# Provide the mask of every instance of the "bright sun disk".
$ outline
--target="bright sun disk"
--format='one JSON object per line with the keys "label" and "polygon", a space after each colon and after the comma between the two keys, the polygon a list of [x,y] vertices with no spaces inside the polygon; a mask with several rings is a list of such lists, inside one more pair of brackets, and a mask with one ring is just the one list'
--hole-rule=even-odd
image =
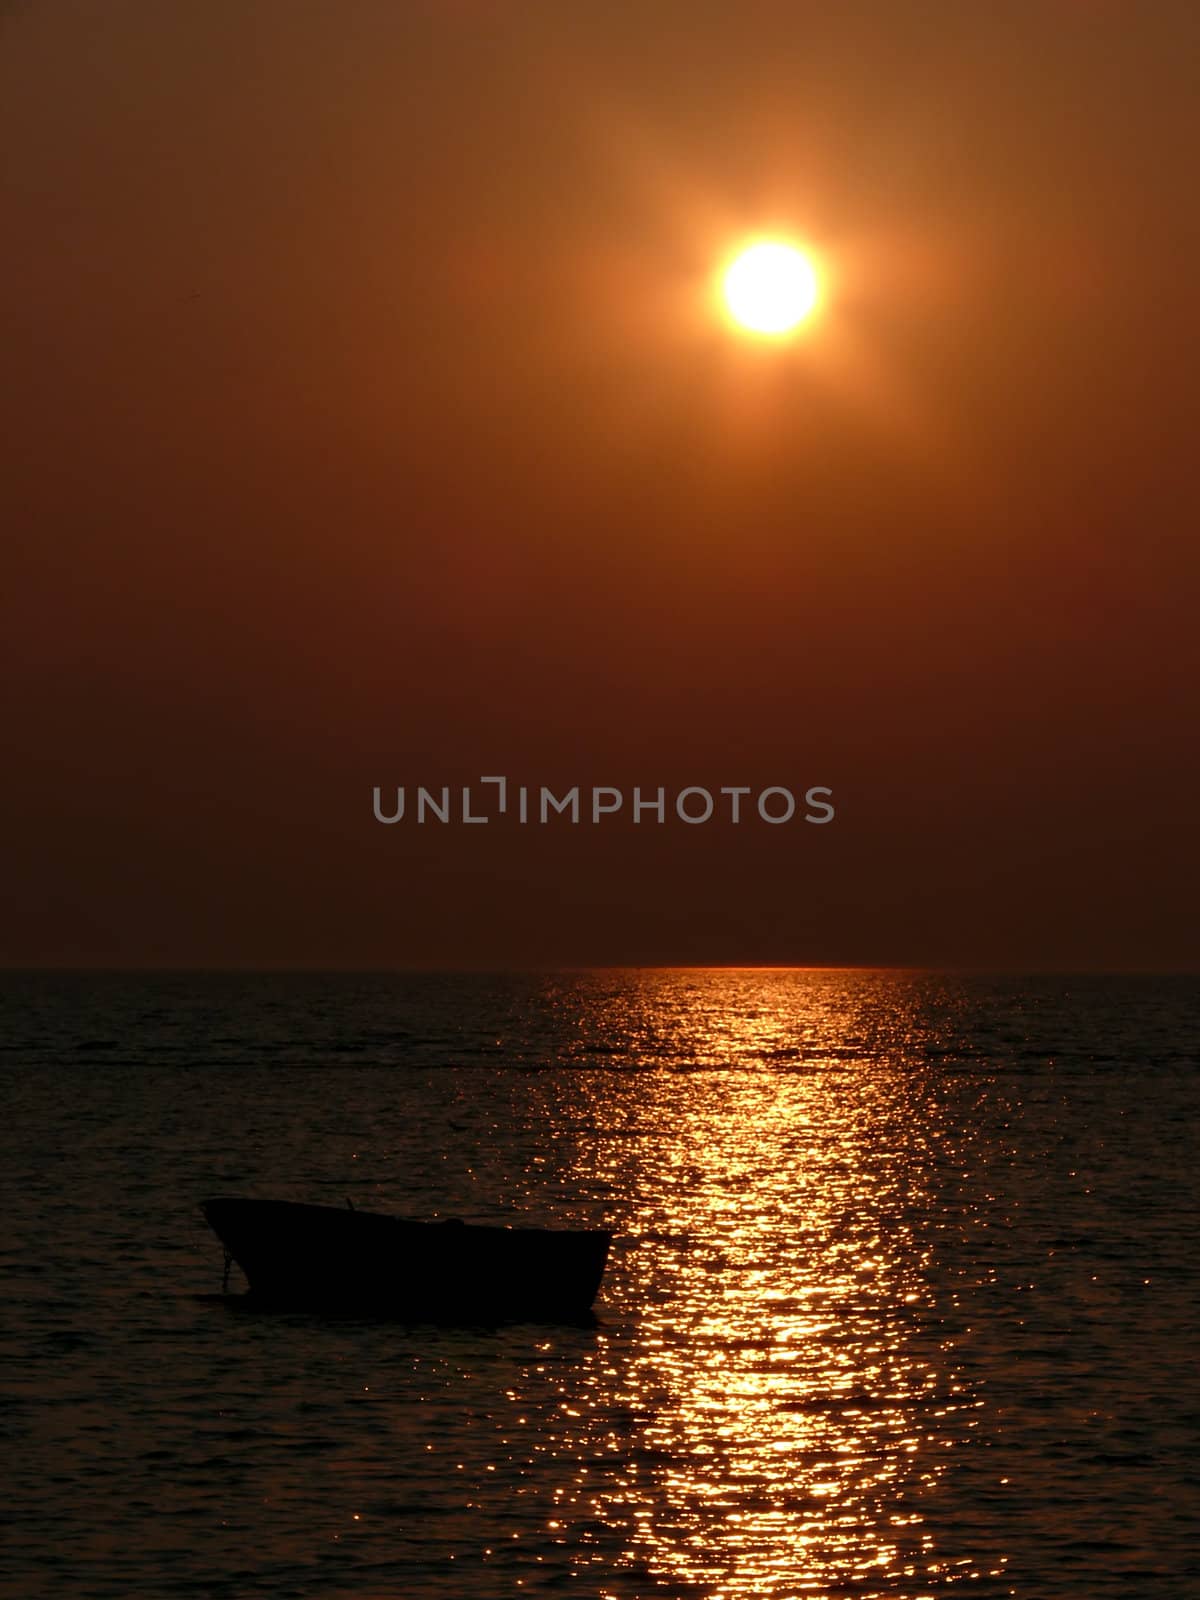
{"label": "bright sun disk", "polygon": [[798,249],[780,242],[762,241],[749,247],[739,254],[723,275],[723,289],[726,305],[734,321],[747,330],[764,335],[779,335],[789,333],[810,315],[816,303],[818,292],[817,276],[811,261]]}

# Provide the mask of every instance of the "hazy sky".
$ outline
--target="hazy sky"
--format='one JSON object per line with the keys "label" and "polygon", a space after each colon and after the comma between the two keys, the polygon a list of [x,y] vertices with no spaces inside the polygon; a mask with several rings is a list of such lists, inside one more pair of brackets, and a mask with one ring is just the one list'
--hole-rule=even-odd
{"label": "hazy sky", "polygon": [[[0,188],[3,339],[4,962],[60,964],[827,962],[1167,966],[1197,965],[1199,214],[1195,196],[1200,9],[1193,0],[771,4],[346,0],[31,0],[0,9]],[[458,784],[493,772],[529,784],[830,786],[833,824],[378,825],[371,786]],[[803,338],[770,347],[734,335],[711,303],[712,272],[741,238],[774,229],[807,242],[824,270],[825,302]]]}

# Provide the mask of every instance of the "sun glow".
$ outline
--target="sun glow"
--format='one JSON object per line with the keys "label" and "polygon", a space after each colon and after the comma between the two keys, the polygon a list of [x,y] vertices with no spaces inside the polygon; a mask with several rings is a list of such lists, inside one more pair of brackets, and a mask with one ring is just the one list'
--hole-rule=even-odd
{"label": "sun glow", "polygon": [[723,273],[722,289],[727,310],[735,323],[744,330],[767,337],[781,337],[793,333],[812,313],[820,296],[816,270],[811,260],[796,247],[774,240],[761,240],[742,250]]}

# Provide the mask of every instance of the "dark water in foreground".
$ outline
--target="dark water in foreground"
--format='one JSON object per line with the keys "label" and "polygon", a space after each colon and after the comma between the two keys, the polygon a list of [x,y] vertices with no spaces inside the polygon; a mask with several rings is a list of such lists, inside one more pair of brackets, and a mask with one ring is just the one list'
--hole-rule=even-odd
{"label": "dark water in foreground", "polygon": [[[1180,1598],[1200,1594],[1200,1397],[1197,1380],[1200,983],[1188,978],[989,979],[878,972],[637,971],[549,976],[35,976],[0,978],[3,1311],[0,1444],[6,1464],[0,1591],[16,1596],[453,1596],[720,1597],[995,1595]],[[219,1287],[221,1257],[195,1206],[214,1192],[254,1192],[420,1214],[612,1226],[619,1234],[592,1328],[454,1329],[251,1316],[202,1297]]]}

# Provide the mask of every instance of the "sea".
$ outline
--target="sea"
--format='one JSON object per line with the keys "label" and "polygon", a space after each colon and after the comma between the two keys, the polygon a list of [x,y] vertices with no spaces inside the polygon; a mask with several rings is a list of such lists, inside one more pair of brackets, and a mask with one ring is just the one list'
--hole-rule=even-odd
{"label": "sea", "polygon": [[[0,1459],[0,1593],[14,1600],[268,1596],[392,1600],[574,1595],[593,1600],[806,1600],[975,1595],[1183,1600],[1200,1595],[1200,1072],[1200,978],[1184,976],[1023,976],[883,970],[637,970],[548,973],[9,973],[0,977]],[[253,1312],[220,1295],[223,1255],[198,1206],[222,1193],[300,1199],[435,1219],[611,1228],[616,1236],[592,1323],[453,1327]]]}

